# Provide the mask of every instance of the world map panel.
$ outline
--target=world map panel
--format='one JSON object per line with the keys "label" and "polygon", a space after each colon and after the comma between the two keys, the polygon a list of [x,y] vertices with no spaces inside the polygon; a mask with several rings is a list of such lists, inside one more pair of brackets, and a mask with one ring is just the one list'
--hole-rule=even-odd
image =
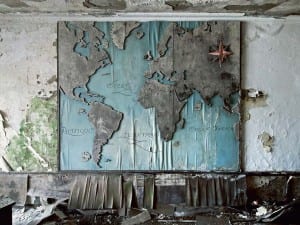
{"label": "world map panel", "polygon": [[240,23],[214,21],[208,22],[192,21],[164,22],[160,21],[150,22],[75,22],[70,21],[58,23],[58,60],[60,107],[59,119],[60,151],[60,170],[127,170],[142,171],[157,170],[168,171],[172,170],[223,171],[238,171],[240,167],[239,152],[240,92]]}

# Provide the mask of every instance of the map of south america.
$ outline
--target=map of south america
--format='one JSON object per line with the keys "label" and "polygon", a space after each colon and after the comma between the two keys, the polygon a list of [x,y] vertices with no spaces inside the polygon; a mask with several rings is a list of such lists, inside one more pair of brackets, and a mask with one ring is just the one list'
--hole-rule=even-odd
{"label": "map of south america", "polygon": [[[103,32],[95,27],[93,23],[82,23],[67,23],[60,25],[60,39],[65,40],[60,50],[70,56],[69,63],[65,63],[61,64],[60,71],[64,74],[60,79],[60,87],[63,93],[91,105],[91,109],[88,113],[89,120],[95,128],[96,132],[94,139],[94,145],[92,153],[92,156],[97,165],[101,159],[102,146],[106,144],[113,134],[119,127],[123,114],[114,110],[110,107],[102,103],[102,95],[90,92],[87,85],[92,74],[98,70],[112,63],[110,57],[105,49],[109,46],[104,45],[107,41]],[[121,45],[123,48],[125,39],[129,34],[130,31],[139,25],[136,23],[116,23],[111,32],[123,34],[124,33],[123,41]],[[116,27],[122,31],[117,32]],[[76,66],[76,70],[72,69]]]}

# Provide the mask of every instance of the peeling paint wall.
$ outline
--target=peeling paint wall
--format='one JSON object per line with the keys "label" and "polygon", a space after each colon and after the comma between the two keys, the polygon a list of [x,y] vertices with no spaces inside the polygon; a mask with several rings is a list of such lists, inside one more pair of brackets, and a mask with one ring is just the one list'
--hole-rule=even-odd
{"label": "peeling paint wall", "polygon": [[18,134],[11,139],[4,156],[11,168],[15,171],[56,171],[57,167],[57,144],[58,140],[57,129],[57,111],[56,96],[52,96],[50,99],[44,99],[39,97],[35,97],[31,100],[29,109],[27,110],[25,119],[21,121],[21,126]]}
{"label": "peeling paint wall", "polygon": [[[252,106],[249,108],[249,102],[245,104],[250,115],[250,119],[244,123],[244,165],[246,171],[286,171],[300,170],[300,151],[299,147],[300,141],[300,115],[299,111],[300,97],[300,79],[299,75],[300,67],[299,61],[300,41],[300,25],[299,21],[284,22],[273,20],[274,21],[256,22],[249,22],[244,24],[243,43],[242,50],[243,54],[242,75],[243,76],[242,83],[244,89],[254,88],[267,94],[267,97],[257,98],[256,103],[252,101]],[[261,138],[266,139],[264,133],[268,135],[272,140],[272,151],[266,151]]]}
{"label": "peeling paint wall", "polygon": [[[57,127],[56,108],[57,104],[56,95],[57,90],[56,73],[56,60],[57,56],[56,49],[56,24],[52,23],[35,21],[34,23],[25,22],[21,22],[19,18],[15,17],[10,19],[0,18],[0,75],[1,79],[0,86],[1,93],[0,98],[0,111],[2,116],[0,120],[3,124],[0,128],[0,147],[0,162],[8,171],[11,166],[13,170],[38,171],[47,171],[55,169],[57,150],[57,137],[56,133]],[[39,167],[41,159],[34,163],[27,158],[48,157],[47,162],[51,157],[51,163],[44,169]],[[22,162],[29,166],[21,165],[17,166],[16,162]],[[6,161],[13,161],[11,165],[7,165]],[[23,150],[24,155],[18,154]],[[5,153],[8,148],[9,154]],[[12,160],[15,156],[17,160]]]}
{"label": "peeling paint wall", "polygon": [[[243,167],[245,171],[300,171],[300,152],[299,148],[300,124],[300,113],[297,107],[300,102],[299,72],[300,68],[299,60],[300,44],[300,27],[299,18],[292,20],[259,19],[259,21],[252,20],[242,24],[242,88],[246,90],[253,89],[261,91],[267,95],[264,99],[250,100],[245,100],[243,112],[247,112],[247,119],[243,121],[242,133],[244,138],[242,143]],[[15,16],[0,15],[0,88],[1,92],[0,99],[0,111],[2,116],[0,120],[0,135],[1,145],[7,146],[7,139],[12,141],[13,136],[20,134],[20,128],[27,115],[34,98],[49,99],[50,96],[55,95],[57,67],[56,54],[57,20],[71,20],[67,17],[36,16],[34,18]],[[274,137],[271,152],[265,151],[262,142],[258,137],[265,132]],[[95,20],[95,17],[85,17],[85,20]],[[189,19],[187,16],[179,19]],[[38,4],[33,0],[31,4]]]}

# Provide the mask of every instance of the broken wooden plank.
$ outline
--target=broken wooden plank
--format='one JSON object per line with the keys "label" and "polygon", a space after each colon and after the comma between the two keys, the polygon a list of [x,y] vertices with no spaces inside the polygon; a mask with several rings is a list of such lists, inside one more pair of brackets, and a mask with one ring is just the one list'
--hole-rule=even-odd
{"label": "broken wooden plank", "polygon": [[109,175],[108,177],[108,181],[106,193],[105,204],[105,208],[121,208],[122,206],[123,191],[122,190],[122,176],[120,175]]}
{"label": "broken wooden plank", "polygon": [[201,176],[199,178],[200,195],[201,199],[200,200],[200,206],[203,207],[207,206],[208,205],[207,202],[208,202],[207,197],[207,179],[205,177]]}
{"label": "broken wooden plank", "polygon": [[141,224],[151,219],[150,213],[146,210],[144,211],[143,211],[135,216],[129,218],[122,221],[121,224],[122,225],[132,225]]}
{"label": "broken wooden plank", "polygon": [[123,188],[124,196],[123,203],[125,208],[131,208],[132,204],[133,194],[133,181],[131,180],[127,180],[129,181],[124,181],[123,184]]}
{"label": "broken wooden plank", "polygon": [[107,209],[118,208],[122,208],[123,189],[122,184],[122,175],[112,175],[102,175],[78,176],[74,182],[70,195],[69,208],[74,209],[101,209],[105,208]]}
{"label": "broken wooden plank", "polygon": [[154,183],[155,181],[154,176],[147,176],[145,177],[144,188],[144,208],[148,209],[152,209],[154,204]]}
{"label": "broken wooden plank", "polygon": [[94,188],[94,192],[97,193],[98,193],[94,201],[91,205],[91,209],[103,209],[104,207],[105,195],[107,188],[107,181],[108,177],[106,176],[100,176],[99,178],[98,176],[97,182]]}
{"label": "broken wooden plank", "polygon": [[224,205],[231,206],[237,206],[245,204],[247,199],[246,194],[247,187],[246,182],[246,177],[243,175],[239,176],[229,175],[220,175],[210,174],[204,175],[197,176],[190,176],[186,178],[186,206],[200,207],[199,206],[203,207],[224,206]]}
{"label": "broken wooden plank", "polygon": [[[144,208],[144,195],[149,191],[145,189],[145,176],[149,177],[149,175],[139,174],[122,174],[124,175],[110,173],[106,174],[84,173],[55,173],[51,174],[47,173],[33,174],[29,174],[28,185],[28,195],[32,197],[38,197],[59,199],[71,197],[77,198],[79,194],[75,192],[70,195],[71,190],[75,191],[73,187],[76,180],[83,185],[86,181],[86,177],[91,176],[90,182],[96,185],[90,185],[86,197],[89,204],[85,205],[84,208],[97,209],[101,209],[105,208],[105,193],[110,189],[107,185],[109,175],[115,175],[119,185],[117,190],[122,190],[122,200],[118,198],[113,201],[114,208],[122,203],[121,207],[127,206],[125,208],[135,207],[140,208]],[[198,200],[192,200],[199,205],[195,207],[208,207],[207,193],[209,188],[208,179],[209,176],[215,178],[215,196],[217,205],[232,206],[232,204],[242,206],[247,201],[245,175],[239,176],[235,174],[197,174],[193,175],[184,173],[182,174],[168,174],[150,175],[151,179],[147,181],[154,192],[153,203],[153,207],[165,204],[181,204],[186,203],[187,206],[192,206],[192,203],[188,204],[186,193],[190,187],[189,181],[190,177],[198,177]],[[251,199],[254,199],[254,194],[258,197],[262,197],[263,193],[267,197],[276,194],[276,198],[281,199],[285,192],[286,186],[287,176],[278,175],[268,176],[250,175],[248,179],[254,178],[258,181],[249,182],[251,195]],[[8,174],[0,174],[0,193],[3,194],[9,193],[19,198],[23,196],[21,205],[25,203],[27,187],[27,180],[21,177],[27,177],[27,174],[20,174],[10,173]],[[291,191],[288,192],[291,198],[298,193],[299,182],[299,177],[296,176],[289,182]],[[272,189],[267,189],[268,185],[260,185],[259,181],[267,181],[271,184],[275,183],[282,184],[281,188],[276,191]],[[72,207],[77,208],[81,207],[82,202],[80,200],[79,204]],[[252,190],[258,190],[262,193],[252,193]],[[90,193],[98,193],[96,196]],[[70,199],[71,203],[75,199]],[[165,177],[168,181],[164,181]],[[15,187],[10,186],[15,184]],[[281,197],[278,197],[280,193]]]}

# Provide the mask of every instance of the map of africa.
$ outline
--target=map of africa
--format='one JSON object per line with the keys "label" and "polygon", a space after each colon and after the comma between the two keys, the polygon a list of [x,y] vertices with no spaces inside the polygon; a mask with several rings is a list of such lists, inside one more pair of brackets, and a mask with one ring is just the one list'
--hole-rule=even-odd
{"label": "map of africa", "polygon": [[238,22],[139,22],[129,21],[127,22],[60,22],[58,28],[58,44],[60,104],[60,165],[62,170],[196,170],[207,171],[216,170],[237,171],[239,167],[239,123],[240,57],[240,26]]}

